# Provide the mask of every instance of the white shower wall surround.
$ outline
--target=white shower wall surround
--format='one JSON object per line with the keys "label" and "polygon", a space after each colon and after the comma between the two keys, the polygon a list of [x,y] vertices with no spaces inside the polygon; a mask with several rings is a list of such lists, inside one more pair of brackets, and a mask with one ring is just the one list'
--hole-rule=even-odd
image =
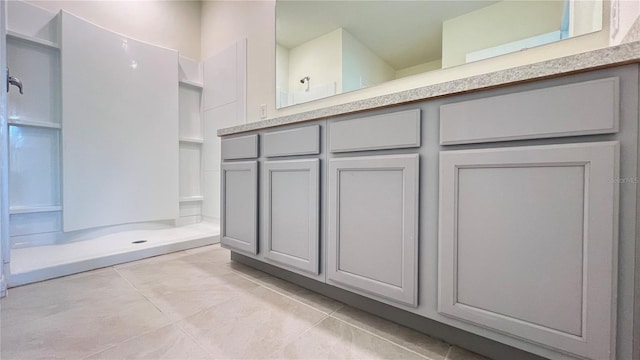
{"label": "white shower wall surround", "polygon": [[[202,219],[203,186],[202,165],[203,130],[202,121],[202,66],[196,61],[182,57],[175,51],[143,43],[94,25],[64,11],[54,14],[20,1],[10,1],[8,7],[8,60],[11,71],[25,82],[25,95],[9,94],[10,142],[10,231],[12,254],[10,284],[15,285],[103,266],[109,261],[121,262],[215,242],[219,232],[217,224],[198,226]],[[141,251],[140,245],[128,249],[120,240],[142,235],[150,241]],[[35,245],[55,245],[47,252],[52,258],[36,260],[45,253],[27,249]],[[82,249],[95,240],[114,244],[96,246],[100,251],[88,253]],[[58,244],[63,244],[77,256],[68,257]],[[45,269],[33,268],[40,262]]]}
{"label": "white shower wall surround", "polygon": [[62,143],[63,168],[63,231],[71,231],[127,223],[178,218],[178,85],[178,53],[139,42],[108,31],[63,11],[61,15],[61,48],[62,90],[62,124],[64,131]]}

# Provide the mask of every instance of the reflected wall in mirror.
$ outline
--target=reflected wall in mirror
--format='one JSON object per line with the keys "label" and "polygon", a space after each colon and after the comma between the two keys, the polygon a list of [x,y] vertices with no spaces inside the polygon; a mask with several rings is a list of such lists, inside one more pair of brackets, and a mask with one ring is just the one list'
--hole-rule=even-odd
{"label": "reflected wall in mirror", "polygon": [[602,29],[603,7],[602,0],[545,0],[531,1],[515,0],[493,1],[476,0],[460,1],[425,0],[419,1],[288,1],[278,0],[276,4],[276,107],[280,108],[380,84],[389,81],[434,70],[455,66],[542,45]]}

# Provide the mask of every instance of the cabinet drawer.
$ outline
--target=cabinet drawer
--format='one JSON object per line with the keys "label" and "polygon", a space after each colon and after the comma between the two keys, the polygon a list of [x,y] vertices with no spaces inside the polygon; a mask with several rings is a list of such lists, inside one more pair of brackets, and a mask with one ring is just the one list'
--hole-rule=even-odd
{"label": "cabinet drawer", "polygon": [[332,153],[342,152],[400,148],[420,147],[420,108],[407,111],[333,122],[329,126],[329,148]]}
{"label": "cabinet drawer", "polygon": [[583,82],[573,84],[461,102],[440,106],[440,143],[444,145],[474,143],[597,134],[614,133],[618,131],[619,101],[619,78],[614,77]]}
{"label": "cabinet drawer", "polygon": [[243,136],[230,138],[223,138],[221,141],[221,156],[223,160],[245,159],[256,158],[258,157],[258,135],[256,134]]}
{"label": "cabinet drawer", "polygon": [[265,157],[273,157],[295,155],[302,155],[319,154],[320,150],[320,146],[319,141],[320,137],[319,130],[319,125],[313,125],[300,128],[270,132],[263,135],[263,152]]}

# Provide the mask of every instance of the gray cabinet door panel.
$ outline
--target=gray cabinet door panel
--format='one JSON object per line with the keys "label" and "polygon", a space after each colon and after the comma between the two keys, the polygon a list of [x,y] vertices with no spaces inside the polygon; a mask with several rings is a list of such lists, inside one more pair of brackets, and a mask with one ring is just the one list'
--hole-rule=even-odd
{"label": "gray cabinet door panel", "polygon": [[257,216],[258,164],[256,160],[247,162],[225,163],[221,164],[221,243],[224,247],[250,254],[257,254]]}
{"label": "gray cabinet door panel", "polygon": [[613,142],[589,143],[440,152],[439,288],[438,311],[443,314],[514,335],[581,356],[596,359],[611,359],[614,351],[611,345],[615,336],[616,252],[617,246],[618,142]]}
{"label": "gray cabinet door panel", "polygon": [[419,158],[417,154],[404,155],[361,157],[333,159],[329,161],[328,218],[328,266],[327,273],[328,279],[345,287],[352,288],[410,306],[417,307],[418,204],[418,195]]}
{"label": "gray cabinet door panel", "polygon": [[264,216],[264,234],[266,242],[264,253],[265,258],[293,268],[317,275],[319,270],[319,159],[309,159],[305,160],[279,161],[268,161],[263,163],[262,204]]}

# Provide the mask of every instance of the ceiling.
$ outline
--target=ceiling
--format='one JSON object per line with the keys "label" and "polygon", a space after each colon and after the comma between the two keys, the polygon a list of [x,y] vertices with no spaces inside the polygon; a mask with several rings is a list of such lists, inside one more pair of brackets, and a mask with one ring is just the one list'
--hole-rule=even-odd
{"label": "ceiling", "polygon": [[276,9],[276,42],[290,49],[341,27],[359,40],[396,70],[402,69],[441,58],[442,40],[442,22],[492,4],[499,1],[470,0],[466,1],[456,0],[425,0],[417,1],[395,0],[373,1],[337,1],[277,0]]}

